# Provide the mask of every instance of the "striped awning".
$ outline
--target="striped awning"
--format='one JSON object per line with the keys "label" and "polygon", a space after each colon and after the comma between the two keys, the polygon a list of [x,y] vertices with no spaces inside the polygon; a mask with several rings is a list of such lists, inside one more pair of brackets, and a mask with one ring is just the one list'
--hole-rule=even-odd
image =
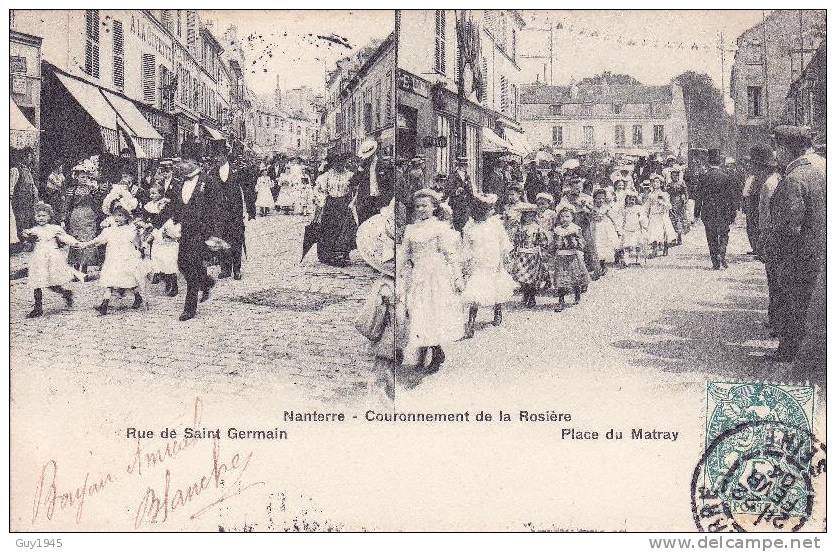
{"label": "striped awning", "polygon": [[114,155],[119,155],[119,144],[117,120],[116,113],[107,102],[97,86],[88,83],[61,73],[55,73],[58,79],[77,102],[91,117],[99,126],[104,145],[107,151]]}
{"label": "striped awning", "polygon": [[162,158],[163,144],[163,138],[147,120],[130,100],[116,95],[106,90],[101,90],[104,96],[116,112],[120,119],[119,124],[128,131],[128,135],[134,147],[137,158]]}

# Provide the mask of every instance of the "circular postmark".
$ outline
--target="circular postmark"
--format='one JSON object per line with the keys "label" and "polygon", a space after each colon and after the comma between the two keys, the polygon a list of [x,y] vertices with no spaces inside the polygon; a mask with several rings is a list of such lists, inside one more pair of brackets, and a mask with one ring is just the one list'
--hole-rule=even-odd
{"label": "circular postmark", "polygon": [[824,500],[816,502],[816,493],[824,491],[824,477],[826,473],[826,446],[806,429],[775,420],[758,420],[743,422],[722,432],[711,441],[694,470],[691,485],[692,515],[698,530],[714,532],[783,531],[798,531],[805,527],[814,530],[824,530]]}

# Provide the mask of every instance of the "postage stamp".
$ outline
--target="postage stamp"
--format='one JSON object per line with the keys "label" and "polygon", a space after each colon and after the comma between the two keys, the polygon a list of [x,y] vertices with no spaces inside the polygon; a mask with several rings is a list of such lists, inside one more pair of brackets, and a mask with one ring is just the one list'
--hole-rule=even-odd
{"label": "postage stamp", "polygon": [[725,383],[709,382],[707,386],[706,435],[704,452],[694,472],[692,482],[692,508],[697,529],[704,531],[797,531],[813,520],[822,527],[807,527],[814,530],[823,530],[824,517],[816,508],[816,493],[824,488],[824,477],[826,462],[826,446],[812,432],[814,387],[758,383]]}

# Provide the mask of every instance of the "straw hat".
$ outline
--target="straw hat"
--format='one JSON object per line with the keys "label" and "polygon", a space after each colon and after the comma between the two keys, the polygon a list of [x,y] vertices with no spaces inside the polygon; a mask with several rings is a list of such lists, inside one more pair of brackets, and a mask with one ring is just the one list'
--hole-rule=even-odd
{"label": "straw hat", "polygon": [[383,274],[394,277],[396,251],[394,235],[394,209],[385,208],[365,221],[358,228],[356,238],[357,250],[362,259],[375,270]]}
{"label": "straw hat", "polygon": [[553,205],[555,200],[553,195],[549,193],[545,192],[541,192],[536,195],[536,196],[535,200],[544,199],[548,200],[551,205]]}
{"label": "straw hat", "polygon": [[432,189],[428,188],[423,188],[418,190],[413,193],[413,198],[417,199],[421,197],[427,197],[431,199],[436,203],[438,203],[441,201],[442,197],[440,193]]}
{"label": "straw hat", "polygon": [[367,159],[371,157],[376,153],[378,149],[378,145],[377,141],[372,138],[368,138],[359,145],[356,155],[359,159]]}

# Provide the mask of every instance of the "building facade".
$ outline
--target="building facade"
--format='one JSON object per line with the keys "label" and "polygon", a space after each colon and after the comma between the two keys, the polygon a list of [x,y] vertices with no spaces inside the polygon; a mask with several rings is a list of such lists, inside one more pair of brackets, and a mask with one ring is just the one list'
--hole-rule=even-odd
{"label": "building facade", "polygon": [[[68,158],[97,153],[120,154],[126,147],[139,158],[152,158],[178,154],[187,140],[223,137],[229,110],[230,83],[221,58],[223,49],[210,30],[202,23],[196,10],[14,10],[13,24],[17,30],[41,37],[45,70],[42,76],[44,104],[52,113],[43,112],[43,120],[50,119],[49,128],[45,128],[43,138],[52,141],[52,157]],[[88,152],[74,146],[78,122],[84,123]],[[68,101],[80,115],[61,113]],[[89,140],[90,130],[96,127],[103,140]]]}
{"label": "building facade", "polygon": [[[456,157],[462,155],[468,157],[470,177],[480,186],[483,167],[492,153],[526,154],[525,141],[519,121],[519,89],[521,73],[517,58],[517,38],[525,23],[516,10],[405,10],[397,12],[396,21],[399,37],[397,84],[398,91],[397,124],[399,156],[408,159],[420,153],[427,159],[425,177],[428,183],[440,175],[448,175],[454,170]],[[454,131],[460,119],[462,126],[459,132]],[[463,84],[460,102],[459,82]],[[465,63],[465,59],[474,59],[473,64]]]}
{"label": "building facade", "polygon": [[759,143],[769,143],[771,131],[777,125],[795,121],[794,109],[787,109],[787,98],[792,83],[797,80],[813,57],[826,32],[826,12],[822,10],[774,10],[760,23],[747,30],[737,38],[729,92],[734,102],[734,122],[738,156],[747,156],[752,146]]}
{"label": "building facade", "polygon": [[787,117],[794,124],[810,127],[814,134],[815,141],[820,144],[826,142],[827,114],[827,89],[826,40],[822,42],[799,77],[791,83],[787,98]]}
{"label": "building facade", "polygon": [[40,144],[41,112],[40,104],[41,98],[40,90],[41,84],[41,38],[33,35],[11,31],[9,44],[10,66],[10,106],[11,110],[10,141],[14,148],[32,147],[34,154],[34,169],[38,168]]}
{"label": "building facade", "polygon": [[569,86],[527,85],[522,88],[520,101],[521,123],[529,141],[535,147],[548,147],[555,153],[565,154],[570,152],[601,151],[612,153],[671,153],[686,158],[688,147],[686,112],[681,87],[675,84],[659,86],[631,85],[611,85],[605,84],[573,84]]}

